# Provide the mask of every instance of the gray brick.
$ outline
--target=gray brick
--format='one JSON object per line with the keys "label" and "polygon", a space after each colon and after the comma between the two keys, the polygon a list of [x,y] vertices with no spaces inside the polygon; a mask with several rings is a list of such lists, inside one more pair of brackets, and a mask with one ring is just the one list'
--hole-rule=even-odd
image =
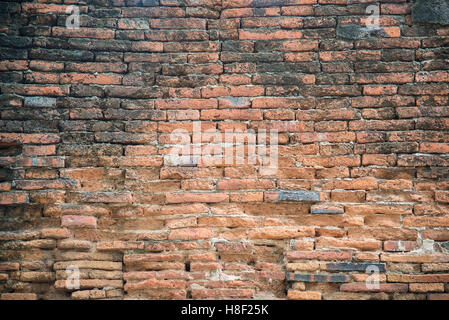
{"label": "gray brick", "polygon": [[311,208],[311,213],[314,214],[342,214],[344,213],[344,209],[340,208]]}
{"label": "gray brick", "polygon": [[282,191],[282,190],[278,192],[278,200],[281,201],[320,201],[320,192],[316,191]]}

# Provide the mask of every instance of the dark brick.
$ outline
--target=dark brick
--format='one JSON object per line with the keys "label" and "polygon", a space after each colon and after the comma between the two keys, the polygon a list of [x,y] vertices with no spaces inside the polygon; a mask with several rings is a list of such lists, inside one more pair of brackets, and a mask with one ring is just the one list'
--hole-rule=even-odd
{"label": "dark brick", "polygon": [[345,274],[305,274],[291,273],[287,273],[287,280],[291,281],[306,282],[332,283],[340,283],[349,282],[350,280],[350,276]]}
{"label": "dark brick", "polygon": [[376,268],[380,272],[384,272],[386,271],[386,267],[384,263],[327,263],[326,266],[326,270],[329,271],[355,271],[366,272],[367,268]]}

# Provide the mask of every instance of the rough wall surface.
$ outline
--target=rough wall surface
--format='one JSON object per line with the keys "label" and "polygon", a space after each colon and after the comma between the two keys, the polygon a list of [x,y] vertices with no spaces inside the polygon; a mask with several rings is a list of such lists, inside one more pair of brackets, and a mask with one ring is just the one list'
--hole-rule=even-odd
{"label": "rough wall surface", "polygon": [[[97,0],[87,1],[41,0],[0,2],[0,149],[0,299],[179,299],[183,298],[378,299],[449,299],[449,48],[449,27],[412,21],[410,0]],[[205,160],[177,165],[165,156],[177,143],[171,134],[177,128],[192,133],[199,122],[203,131],[278,129],[278,171],[261,171],[261,163],[215,163]],[[380,7],[380,27],[366,28],[366,6],[374,4]],[[68,5],[76,5],[81,16],[79,29],[66,27]]]}

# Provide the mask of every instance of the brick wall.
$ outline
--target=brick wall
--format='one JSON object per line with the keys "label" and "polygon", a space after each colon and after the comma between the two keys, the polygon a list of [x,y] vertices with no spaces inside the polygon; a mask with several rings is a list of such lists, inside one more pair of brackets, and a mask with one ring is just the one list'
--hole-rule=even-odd
{"label": "brick wall", "polygon": [[[73,0],[12,1],[0,3],[0,113],[0,299],[158,299],[162,298],[399,299],[449,298],[449,64],[449,30],[442,19],[412,13],[410,0]],[[217,129],[217,136],[233,129],[236,136],[265,129],[278,131],[277,171],[263,170],[264,156],[255,163],[194,158],[174,164],[167,155],[181,143],[172,135],[175,128],[188,132],[187,148],[197,132],[195,125],[202,131]],[[380,7],[379,27],[367,28],[367,5]],[[68,28],[66,23],[75,12],[74,4],[80,15],[80,28]],[[209,147],[209,136],[202,135],[198,141]],[[248,154],[252,141],[244,147]]]}

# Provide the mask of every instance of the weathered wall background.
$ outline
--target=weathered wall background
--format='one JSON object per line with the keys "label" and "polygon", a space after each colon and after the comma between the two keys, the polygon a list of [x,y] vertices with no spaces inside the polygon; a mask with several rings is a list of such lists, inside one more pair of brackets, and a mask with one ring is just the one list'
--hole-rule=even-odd
{"label": "weathered wall background", "polygon": [[[0,2],[0,52],[0,154],[0,291],[2,299],[176,298],[415,299],[449,298],[449,95],[449,32],[445,12],[447,1],[419,1],[419,6],[440,8],[412,14],[410,0],[99,0],[85,1],[44,0]],[[178,127],[192,131],[193,121],[201,121],[203,129],[279,129],[279,171],[268,176],[252,165],[223,165],[171,166],[163,156],[172,144],[170,132]],[[372,3],[380,6],[380,28],[374,31],[365,29],[366,7]],[[66,7],[77,4],[81,15],[81,29],[66,29]],[[367,266],[377,266],[381,283],[377,289],[366,288]],[[67,289],[68,266],[80,268],[80,290]]]}

